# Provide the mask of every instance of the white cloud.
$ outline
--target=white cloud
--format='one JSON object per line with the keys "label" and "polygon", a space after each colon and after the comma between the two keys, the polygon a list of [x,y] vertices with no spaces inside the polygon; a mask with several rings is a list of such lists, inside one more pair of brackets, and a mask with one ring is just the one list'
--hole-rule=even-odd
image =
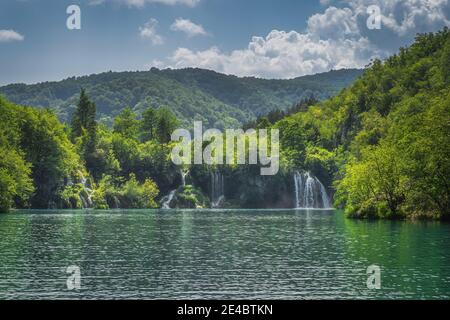
{"label": "white cloud", "polygon": [[235,50],[228,54],[221,52],[216,46],[207,50],[194,52],[186,48],[178,48],[170,58],[171,66],[175,68],[190,67],[195,67],[211,69],[221,72],[241,76],[255,76],[267,78],[291,78],[303,75],[344,68],[363,67],[377,52],[366,39],[362,38],[356,41],[345,39],[341,41],[316,39],[310,35],[298,33],[294,31],[289,32],[273,30],[264,38],[254,36],[247,49]]}
{"label": "white cloud", "polygon": [[177,68],[192,66],[211,69],[221,72],[243,76],[255,76],[267,78],[291,78],[303,75],[327,71],[334,69],[364,67],[373,58],[385,55],[385,53],[360,34],[356,18],[353,12],[350,8],[339,9],[334,7],[329,7],[323,13],[311,16],[308,20],[308,26],[306,32],[272,30],[266,37],[253,36],[246,49],[235,50],[229,53],[222,52],[216,46],[203,51],[193,51],[186,48],[178,48],[169,59],[169,66]]}
{"label": "white cloud", "polygon": [[330,4],[332,0],[320,0],[320,4],[324,6],[326,6],[330,5]]}
{"label": "white cloud", "polygon": [[359,37],[360,33],[358,27],[356,17],[350,8],[345,8],[339,9],[335,7],[330,7],[326,9],[324,13],[312,15],[308,20],[308,33],[316,37],[323,39],[337,39],[345,37]]}
{"label": "white cloud", "polygon": [[7,42],[18,41],[22,41],[24,40],[24,36],[17,32],[13,30],[0,30],[0,42]]}
{"label": "white cloud", "polygon": [[[220,72],[242,76],[255,76],[267,78],[289,78],[326,71],[331,69],[363,67],[376,57],[384,58],[397,50],[401,43],[409,41],[417,32],[434,31],[449,25],[450,5],[448,0],[342,0],[343,8],[329,7],[322,12],[311,16],[307,22],[307,27],[304,32],[271,30],[265,37],[254,36],[246,48],[223,52],[217,47],[196,51],[185,48],[179,48],[168,58],[166,66],[175,68],[196,67],[211,69]],[[366,21],[368,17],[366,10],[369,5],[379,5],[382,15],[382,29],[374,31],[367,29]],[[332,2],[322,1],[323,4]]]}
{"label": "white cloud", "polygon": [[89,4],[93,5],[97,5],[105,3],[114,2],[121,4],[124,4],[130,6],[139,7],[143,7],[145,4],[150,3],[157,3],[167,5],[179,5],[177,4],[186,5],[191,7],[195,7],[200,1],[201,0],[90,0]]}
{"label": "white cloud", "polygon": [[141,37],[143,38],[150,39],[154,45],[159,45],[163,44],[164,40],[163,40],[162,36],[158,35],[156,30],[158,23],[157,19],[151,18],[148,22],[144,24],[144,26],[139,28],[139,32]]}
{"label": "white cloud", "polygon": [[202,26],[194,23],[188,19],[179,18],[175,20],[175,22],[170,26],[171,30],[184,32],[188,37],[191,37],[201,35],[207,35],[207,33]]}
{"label": "white cloud", "polygon": [[371,5],[376,5],[380,7],[382,16],[382,28],[386,28],[401,37],[408,36],[413,36],[416,32],[433,31],[444,26],[450,26],[450,0],[391,0],[387,1],[383,0],[345,0],[355,15],[366,18],[366,8]]}

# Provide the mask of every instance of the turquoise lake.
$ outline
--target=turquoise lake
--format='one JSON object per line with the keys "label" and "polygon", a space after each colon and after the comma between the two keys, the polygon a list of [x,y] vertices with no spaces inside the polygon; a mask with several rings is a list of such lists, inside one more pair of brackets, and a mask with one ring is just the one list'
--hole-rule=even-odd
{"label": "turquoise lake", "polygon": [[[328,299],[450,299],[450,224],[437,222],[363,221],[346,219],[341,211],[333,210],[135,210],[110,211],[21,211],[0,215],[0,299]],[[372,264],[381,268],[381,289],[367,289],[367,269]],[[79,266],[81,289],[69,290],[66,283],[68,276],[67,266]]]}

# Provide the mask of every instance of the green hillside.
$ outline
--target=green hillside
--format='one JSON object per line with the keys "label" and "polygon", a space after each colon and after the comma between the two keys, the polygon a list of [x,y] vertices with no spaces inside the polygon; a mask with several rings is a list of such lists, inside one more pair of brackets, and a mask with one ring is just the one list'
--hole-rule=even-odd
{"label": "green hillside", "polygon": [[275,126],[280,129],[284,163],[289,167],[311,170],[336,191],[334,204],[345,208],[350,216],[395,218],[414,217],[450,218],[450,32],[446,27],[441,32],[418,35],[414,44],[383,62],[375,61],[355,83],[333,98],[310,107],[306,110],[280,120]]}
{"label": "green hillside", "polygon": [[221,128],[238,126],[272,110],[277,109],[285,110],[299,101],[312,95],[319,99],[324,99],[337,94],[340,90],[353,82],[363,71],[354,69],[335,71],[288,80],[268,80],[230,76],[202,69],[160,70],[154,68],[149,71],[141,72],[111,72],[81,77],[73,77],[57,82],[46,82],[32,85],[16,84],[0,87],[0,93],[13,103],[43,108],[50,108],[56,111],[58,117],[63,121],[68,121],[73,113],[79,96],[80,88],[84,88],[89,96],[91,96],[97,107],[97,118],[110,125],[112,121],[125,107],[129,107],[139,115],[149,107],[158,108],[164,106],[170,108],[184,125],[192,124],[192,120],[202,120],[207,126]]}

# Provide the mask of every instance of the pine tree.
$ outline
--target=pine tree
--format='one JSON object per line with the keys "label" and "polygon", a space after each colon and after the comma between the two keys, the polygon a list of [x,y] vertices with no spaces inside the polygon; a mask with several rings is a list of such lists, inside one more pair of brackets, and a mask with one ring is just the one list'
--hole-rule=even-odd
{"label": "pine tree", "polygon": [[74,139],[83,135],[83,129],[86,130],[92,129],[96,125],[95,123],[96,107],[94,103],[90,101],[86,94],[84,89],[81,89],[80,97],[72,120],[72,138]]}
{"label": "pine tree", "polygon": [[95,170],[97,137],[97,124],[95,119],[96,115],[96,104],[90,100],[84,89],[82,89],[75,113],[72,120],[72,139],[74,142],[77,138],[81,138],[82,144],[81,142],[82,155],[85,161],[87,169],[93,174]]}

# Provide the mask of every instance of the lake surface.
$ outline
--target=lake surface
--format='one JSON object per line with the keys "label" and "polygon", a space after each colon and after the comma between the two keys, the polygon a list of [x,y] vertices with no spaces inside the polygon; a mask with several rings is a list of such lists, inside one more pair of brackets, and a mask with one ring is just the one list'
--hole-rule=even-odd
{"label": "lake surface", "polygon": [[[0,215],[0,299],[141,299],[207,299],[324,299],[328,298],[349,299],[388,299],[405,298],[450,299],[450,225],[437,222],[361,221],[345,219],[341,211],[295,210],[171,210],[165,211],[133,210],[129,211],[26,211]],[[381,269],[381,290],[367,289],[367,267],[377,264]],[[72,291],[67,288],[67,266],[79,266],[81,274],[81,289]]]}

